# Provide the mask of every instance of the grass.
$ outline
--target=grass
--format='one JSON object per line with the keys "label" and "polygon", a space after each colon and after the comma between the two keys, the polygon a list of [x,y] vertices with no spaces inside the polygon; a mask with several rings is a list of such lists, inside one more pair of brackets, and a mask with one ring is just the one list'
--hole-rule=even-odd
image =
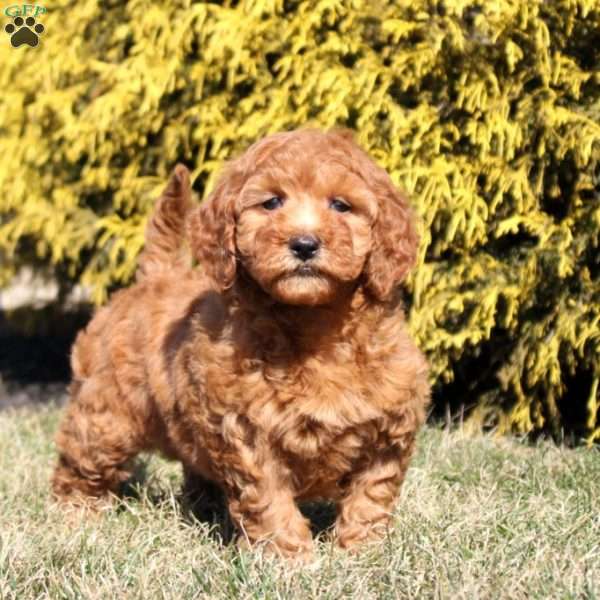
{"label": "grass", "polygon": [[597,450],[560,448],[546,441],[532,446],[518,441],[487,436],[468,437],[459,431],[450,433],[427,427],[420,436],[419,450],[407,477],[389,538],[354,557],[334,548],[324,535],[314,564],[300,566],[221,544],[206,523],[194,520],[179,499],[181,480],[179,466],[156,457],[148,458],[138,497],[128,499],[95,519],[72,523],[48,498],[48,479],[56,456],[51,439],[61,412],[55,408],[10,410],[0,413],[0,599],[75,598],[272,599],[501,598],[600,598],[600,454]]}

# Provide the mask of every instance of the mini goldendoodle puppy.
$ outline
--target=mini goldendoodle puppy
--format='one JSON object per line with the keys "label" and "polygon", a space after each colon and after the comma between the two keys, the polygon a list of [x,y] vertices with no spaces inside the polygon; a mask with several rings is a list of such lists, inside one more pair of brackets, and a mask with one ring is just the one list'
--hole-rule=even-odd
{"label": "mini goldendoodle puppy", "polygon": [[55,495],[68,502],[81,503],[116,491],[129,474],[127,464],[139,451],[156,450],[181,461],[188,476],[210,479],[223,489],[232,518],[248,543],[265,542],[287,556],[308,556],[313,544],[309,524],[297,507],[298,500],[328,499],[337,502],[336,538],[341,547],[349,547],[384,534],[412,453],[417,430],[423,422],[429,398],[426,361],[409,336],[397,288],[415,261],[418,242],[411,209],[385,173],[354,143],[349,132],[302,130],[268,136],[227,166],[211,195],[198,206],[193,205],[188,170],[178,165],[148,228],[146,249],[141,258],[137,284],[114,295],[108,306],[100,309],[75,344],[72,356],[73,379],[70,402],[56,439],[60,457],[52,482]]}

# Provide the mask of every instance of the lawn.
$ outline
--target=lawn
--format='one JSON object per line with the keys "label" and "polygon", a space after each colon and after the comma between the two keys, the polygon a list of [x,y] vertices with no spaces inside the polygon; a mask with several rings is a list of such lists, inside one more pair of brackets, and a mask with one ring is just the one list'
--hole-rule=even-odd
{"label": "lawn", "polygon": [[[545,441],[532,445],[520,441],[487,436],[469,437],[460,431],[448,432],[429,427],[421,433],[419,449],[408,475],[388,538],[354,557],[334,548],[324,533],[313,565],[300,566],[238,550],[233,545],[222,544],[210,524],[196,520],[180,496],[181,476],[179,466],[156,457],[145,459],[131,497],[96,518],[81,521],[71,518],[50,502],[47,483],[55,457],[52,437],[61,411],[55,408],[30,409],[22,408],[0,412],[0,599],[73,598],[98,599],[126,598],[219,599],[256,598],[325,599],[418,598],[600,598],[600,451],[562,448]],[[321,508],[312,512],[321,523],[328,511]]]}

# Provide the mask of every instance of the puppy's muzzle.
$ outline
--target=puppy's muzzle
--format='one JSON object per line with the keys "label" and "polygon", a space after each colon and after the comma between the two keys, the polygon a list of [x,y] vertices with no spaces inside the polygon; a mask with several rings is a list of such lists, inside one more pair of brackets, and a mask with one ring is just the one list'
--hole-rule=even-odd
{"label": "puppy's muzzle", "polygon": [[320,247],[320,242],[316,237],[309,235],[302,235],[290,239],[288,246],[294,256],[303,261],[307,261],[315,257]]}

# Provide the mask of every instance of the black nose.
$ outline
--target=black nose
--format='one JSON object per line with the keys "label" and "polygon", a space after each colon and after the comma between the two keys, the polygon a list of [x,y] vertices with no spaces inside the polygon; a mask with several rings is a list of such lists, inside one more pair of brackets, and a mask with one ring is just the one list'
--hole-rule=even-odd
{"label": "black nose", "polygon": [[293,254],[301,260],[306,261],[314,257],[320,247],[320,243],[318,239],[309,235],[296,236],[289,241],[289,247]]}

